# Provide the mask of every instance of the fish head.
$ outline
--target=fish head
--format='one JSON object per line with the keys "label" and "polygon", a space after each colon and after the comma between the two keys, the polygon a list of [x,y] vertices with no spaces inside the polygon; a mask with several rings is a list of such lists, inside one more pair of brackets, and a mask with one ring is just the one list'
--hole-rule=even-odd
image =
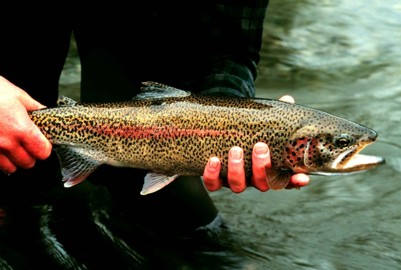
{"label": "fish head", "polygon": [[371,144],[377,139],[377,132],[369,128],[335,116],[328,115],[319,119],[316,122],[305,125],[298,129],[289,140],[285,149],[284,155],[287,166],[295,173],[300,173],[326,175],[330,175],[350,173],[364,171],[375,167],[385,162],[384,159],[378,156],[373,156],[358,154],[362,149]]}

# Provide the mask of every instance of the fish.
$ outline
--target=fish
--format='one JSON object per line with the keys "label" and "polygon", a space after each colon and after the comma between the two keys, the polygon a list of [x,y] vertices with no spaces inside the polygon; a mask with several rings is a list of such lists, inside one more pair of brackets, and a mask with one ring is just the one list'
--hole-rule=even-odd
{"label": "fish", "polygon": [[64,186],[71,187],[83,181],[102,164],[120,167],[129,167],[147,170],[141,194],[146,195],[158,191],[180,176],[202,176],[205,165],[211,157],[218,157],[221,161],[221,177],[227,176],[228,151],[235,145],[244,149],[245,177],[252,177],[252,148],[258,142],[265,142],[270,148],[272,167],[266,170],[269,188],[275,190],[281,190],[288,186],[291,176],[296,173],[324,175],[338,175],[365,171],[374,168],[386,162],[382,156],[365,155],[358,153],[377,139],[378,135],[375,130],[336,115],[306,106],[273,99],[259,98],[204,96],[156,82],[142,82],[141,92],[130,100],[121,102],[103,103],[82,103],[60,95],[57,106],[28,112],[30,118],[53,145],[60,162]]}

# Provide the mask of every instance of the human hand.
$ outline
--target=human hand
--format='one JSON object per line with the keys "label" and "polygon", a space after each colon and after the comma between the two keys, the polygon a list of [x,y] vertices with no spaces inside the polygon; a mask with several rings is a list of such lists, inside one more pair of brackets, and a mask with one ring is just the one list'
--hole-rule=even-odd
{"label": "human hand", "polygon": [[[265,171],[271,168],[271,162],[269,150],[267,144],[259,142],[254,145],[252,156],[252,172],[251,185],[260,190],[261,191],[265,191],[269,190],[268,179]],[[244,167],[243,150],[239,147],[235,146],[229,150],[227,181],[228,186],[233,192],[238,193],[243,192],[247,187]],[[203,178],[206,188],[210,191],[214,191],[222,188],[223,182],[219,175],[220,175],[221,164],[219,159],[216,157],[211,157],[204,170]],[[306,174],[299,173],[292,176],[289,183],[288,188],[299,188],[308,185],[310,179]]]}
{"label": "human hand", "polygon": [[10,174],[16,171],[18,167],[27,169],[34,166],[36,159],[46,159],[51,154],[52,145],[31,120],[28,115],[27,111],[44,108],[44,106],[30,97],[27,93],[0,75],[0,165],[0,169],[6,173]]}
{"label": "human hand", "polygon": [[[269,190],[268,179],[265,172],[271,167],[271,160],[268,146],[264,143],[260,142],[254,145],[252,156],[252,173],[251,184],[253,186],[261,191],[265,191]],[[228,186],[234,193],[239,193],[245,190],[247,186],[246,182],[244,166],[243,151],[240,147],[234,147],[230,149],[228,161],[228,169],[227,180]],[[223,182],[219,175],[220,175],[221,165],[220,160],[216,157],[211,157],[204,170],[203,178],[206,188],[210,191],[214,191],[219,189],[223,186]],[[310,180],[308,176],[301,173],[299,173],[292,176],[289,184],[287,188],[299,188],[309,184]],[[294,99],[290,96],[284,96],[279,99],[286,102],[294,103]]]}

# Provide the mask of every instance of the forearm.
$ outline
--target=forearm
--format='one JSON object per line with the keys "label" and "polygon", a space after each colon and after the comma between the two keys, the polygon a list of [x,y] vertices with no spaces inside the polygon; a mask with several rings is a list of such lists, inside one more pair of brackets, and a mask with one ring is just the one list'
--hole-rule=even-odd
{"label": "forearm", "polygon": [[268,2],[267,0],[259,0],[250,2],[237,3],[221,1],[217,1],[215,13],[210,20],[214,23],[209,25],[211,33],[210,43],[212,47],[208,60],[209,66],[202,81],[197,90],[203,94],[212,95],[222,95],[252,97],[255,95],[254,84],[257,74],[257,65],[260,59],[260,52],[262,41],[264,21]]}
{"label": "forearm", "polygon": [[256,65],[253,61],[249,60],[247,65],[229,58],[223,58],[214,60],[212,67],[203,79],[201,84],[198,86],[198,90],[201,94],[219,96],[229,96],[252,97],[255,95],[254,83],[256,71]]}

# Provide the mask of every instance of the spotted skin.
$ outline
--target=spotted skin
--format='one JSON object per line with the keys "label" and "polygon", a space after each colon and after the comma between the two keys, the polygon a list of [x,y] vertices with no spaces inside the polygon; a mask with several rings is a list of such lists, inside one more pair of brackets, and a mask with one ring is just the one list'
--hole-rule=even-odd
{"label": "spotted skin", "polygon": [[[234,146],[240,146],[244,151],[246,176],[251,177],[251,155],[254,144],[258,142],[264,142],[268,144],[271,151],[273,170],[270,171],[270,187],[274,189],[282,189],[288,184],[289,176],[296,172],[310,173],[315,171],[336,170],[330,167],[336,158],[349,149],[353,149],[352,154],[356,153],[376,139],[377,135],[375,131],[363,126],[325,112],[302,106],[269,99],[197,96],[188,94],[180,96],[138,98],[129,102],[94,104],[79,104],[67,99],[59,101],[62,106],[34,111],[29,114],[33,121],[53,144],[75,149],[80,153],[87,153],[100,164],[140,168],[167,175],[202,175],[205,165],[210,157],[217,156],[222,162],[221,176],[226,176],[229,149]],[[343,143],[340,148],[335,138],[348,135],[350,144]],[[339,170],[343,162],[337,162]]]}

